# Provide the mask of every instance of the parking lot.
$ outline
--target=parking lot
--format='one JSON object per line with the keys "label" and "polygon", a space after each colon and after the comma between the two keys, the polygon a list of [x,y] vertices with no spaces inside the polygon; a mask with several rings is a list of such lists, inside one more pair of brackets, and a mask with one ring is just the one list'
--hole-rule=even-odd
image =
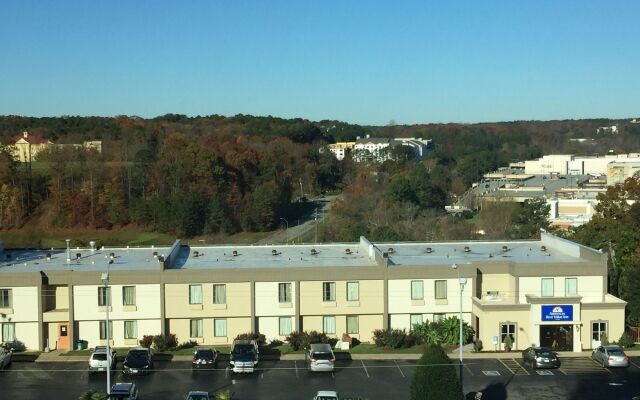
{"label": "parking lot", "polygon": [[[338,360],[334,373],[308,373],[302,361],[261,361],[256,373],[248,375],[235,375],[221,364],[219,369],[212,371],[192,371],[189,361],[156,362],[155,369],[149,376],[133,377],[124,376],[119,370],[115,372],[112,382],[133,381],[140,387],[141,398],[166,399],[180,399],[190,390],[204,390],[212,392],[229,387],[235,394],[235,399],[311,399],[317,390],[334,390],[368,399],[409,399],[409,385],[416,367],[416,361],[400,360]],[[563,360],[562,368],[554,370],[533,370],[522,366],[521,359],[471,359],[464,365],[464,380],[465,392],[483,391],[483,399],[630,399],[640,393],[640,360],[633,358],[633,364],[627,369],[606,369],[586,357]],[[73,362],[29,363],[15,362],[10,368],[0,373],[0,399],[26,399],[41,398],[76,399],[87,389],[105,390],[105,375],[88,376],[85,363]]]}

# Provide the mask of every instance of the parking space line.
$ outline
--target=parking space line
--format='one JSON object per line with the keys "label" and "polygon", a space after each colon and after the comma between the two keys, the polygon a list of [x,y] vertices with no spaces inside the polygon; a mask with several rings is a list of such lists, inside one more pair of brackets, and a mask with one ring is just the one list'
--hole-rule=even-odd
{"label": "parking space line", "polygon": [[294,366],[295,370],[296,378],[299,378],[299,375],[297,365],[297,363],[294,359]]}
{"label": "parking space line", "polygon": [[405,378],[405,376],[396,360],[394,360],[394,362],[398,368],[399,371],[403,378]]}
{"label": "parking space line", "polygon": [[471,376],[475,376],[471,369],[469,367],[466,363],[463,363],[463,365],[470,374]]}
{"label": "parking space line", "polygon": [[630,361],[631,365],[635,366],[635,367],[640,369],[640,365],[637,364],[632,361]]}
{"label": "parking space line", "polygon": [[368,378],[370,378],[370,376],[366,367],[362,359],[361,361],[362,365]]}
{"label": "parking space line", "polygon": [[602,366],[603,365],[595,360],[596,359],[591,358],[591,362],[592,360],[594,364],[603,369],[610,374],[613,375],[613,371],[612,373],[609,368]]}

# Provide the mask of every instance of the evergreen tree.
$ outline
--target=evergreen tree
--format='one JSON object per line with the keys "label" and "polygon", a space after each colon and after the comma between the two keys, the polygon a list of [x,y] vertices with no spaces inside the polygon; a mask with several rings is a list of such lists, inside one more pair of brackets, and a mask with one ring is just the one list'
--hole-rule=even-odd
{"label": "evergreen tree", "polygon": [[455,369],[450,360],[440,345],[428,345],[425,349],[412,380],[410,390],[410,400],[463,400],[463,391],[457,376]]}

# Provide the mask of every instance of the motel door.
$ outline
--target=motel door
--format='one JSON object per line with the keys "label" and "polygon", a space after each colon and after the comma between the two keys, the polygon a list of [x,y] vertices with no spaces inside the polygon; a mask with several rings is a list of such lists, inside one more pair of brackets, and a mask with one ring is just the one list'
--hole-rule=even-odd
{"label": "motel door", "polygon": [[68,323],[59,323],[58,330],[58,338],[57,349],[59,349],[70,350],[69,329],[68,331],[69,325]]}

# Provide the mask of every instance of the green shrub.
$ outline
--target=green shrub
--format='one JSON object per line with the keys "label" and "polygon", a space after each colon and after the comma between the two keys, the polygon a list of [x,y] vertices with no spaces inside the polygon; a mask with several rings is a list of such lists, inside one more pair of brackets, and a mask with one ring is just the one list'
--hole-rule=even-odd
{"label": "green shrub", "polygon": [[79,400],[108,400],[108,394],[103,392],[97,392],[93,390],[88,390],[88,391],[82,394],[79,398]]}
{"label": "green shrub", "polygon": [[144,335],[142,339],[139,342],[142,347],[150,348],[153,342],[154,335]]}
{"label": "green shrub", "polygon": [[378,329],[373,332],[374,343],[379,347],[384,347],[394,349],[413,346],[416,342],[415,336],[411,333],[407,334],[406,330],[400,329],[390,329],[384,330]]}
{"label": "green shrub", "polygon": [[258,346],[262,346],[266,344],[266,339],[265,335],[258,332],[254,333],[244,333],[237,335],[235,339],[238,340],[255,340]]}
{"label": "green shrub", "polygon": [[189,349],[198,346],[198,342],[191,340],[184,342],[176,346],[176,350]]}
{"label": "green shrub", "polygon": [[155,335],[153,338],[152,345],[155,351],[163,351],[172,350],[176,348],[178,344],[177,338],[175,334],[170,333],[167,335]]}
{"label": "green shrub", "polygon": [[455,368],[450,359],[440,345],[428,345],[425,349],[413,376],[410,388],[410,400],[462,400],[464,396]]}
{"label": "green shrub", "polygon": [[624,332],[618,341],[618,345],[624,348],[631,348],[634,346],[635,342],[633,336],[627,332]]}
{"label": "green shrub", "polygon": [[608,337],[606,333],[603,333],[601,336],[601,340],[600,338],[601,344],[602,346],[606,346],[610,344]]}
{"label": "green shrub", "polygon": [[217,392],[216,391],[215,398],[217,400],[231,400],[233,397],[233,392],[229,389],[223,389]]}
{"label": "green shrub", "polygon": [[306,336],[309,336],[304,332],[292,331],[289,336],[287,336],[285,340],[286,340],[294,351],[297,351],[303,348],[304,346],[303,344],[305,340],[307,340]]}
{"label": "green shrub", "polygon": [[[459,319],[456,317],[448,317],[436,322],[425,322],[421,324],[415,324],[412,328],[412,332],[416,338],[416,343],[435,344],[458,344],[459,340]],[[463,344],[469,343],[472,339],[475,333],[472,327],[464,321],[463,324]]]}

